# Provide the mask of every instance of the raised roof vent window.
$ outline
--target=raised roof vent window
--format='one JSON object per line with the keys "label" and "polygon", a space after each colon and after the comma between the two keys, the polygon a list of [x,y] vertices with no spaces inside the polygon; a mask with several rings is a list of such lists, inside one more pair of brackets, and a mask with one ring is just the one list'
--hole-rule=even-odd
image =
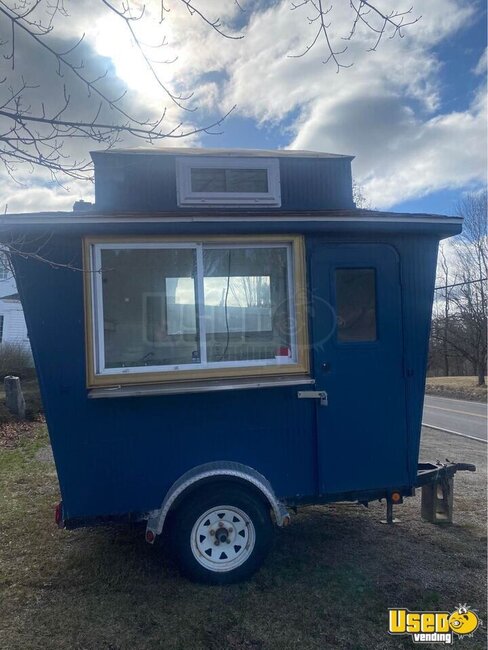
{"label": "raised roof vent window", "polygon": [[268,193],[268,169],[240,169],[218,168],[191,168],[191,188],[192,192],[203,193],[209,192],[228,193]]}
{"label": "raised roof vent window", "polygon": [[184,157],[177,159],[177,187],[178,205],[182,206],[203,204],[214,205],[262,205],[281,206],[279,167],[278,160],[265,158],[247,158],[193,157]]}

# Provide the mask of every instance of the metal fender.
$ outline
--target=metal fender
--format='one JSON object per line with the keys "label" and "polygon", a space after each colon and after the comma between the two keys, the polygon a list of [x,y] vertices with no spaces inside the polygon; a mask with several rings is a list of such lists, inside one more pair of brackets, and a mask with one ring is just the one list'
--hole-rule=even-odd
{"label": "metal fender", "polygon": [[165,496],[160,509],[150,512],[147,522],[146,533],[146,541],[153,543],[157,535],[161,534],[167,515],[178,498],[182,496],[189,487],[200,481],[215,477],[224,477],[235,478],[249,483],[259,490],[269,503],[273,511],[277,525],[282,526],[289,522],[289,515],[284,505],[278,500],[270,483],[264,476],[251,467],[231,461],[217,461],[197,466],[188,471],[175,481]]}

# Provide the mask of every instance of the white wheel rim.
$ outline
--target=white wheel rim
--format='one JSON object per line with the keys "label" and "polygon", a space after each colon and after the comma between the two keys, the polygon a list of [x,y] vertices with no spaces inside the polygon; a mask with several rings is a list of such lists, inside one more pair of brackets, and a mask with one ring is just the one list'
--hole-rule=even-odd
{"label": "white wheel rim", "polygon": [[255,545],[256,537],[254,525],[248,515],[237,507],[224,505],[210,509],[200,516],[192,528],[191,537],[191,550],[196,560],[205,568],[214,572],[225,572],[233,570],[245,563],[252,553]]}

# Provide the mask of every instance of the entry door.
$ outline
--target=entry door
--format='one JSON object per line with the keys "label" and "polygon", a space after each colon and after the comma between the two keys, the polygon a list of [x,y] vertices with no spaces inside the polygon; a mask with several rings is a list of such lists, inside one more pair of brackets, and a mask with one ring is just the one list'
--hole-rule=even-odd
{"label": "entry door", "polygon": [[316,401],[319,493],[326,494],[407,485],[407,434],[404,380],[400,268],[397,252],[389,245],[356,244],[352,245],[328,244],[317,247],[312,254],[312,283],[313,361],[317,390],[327,391],[328,405]]}

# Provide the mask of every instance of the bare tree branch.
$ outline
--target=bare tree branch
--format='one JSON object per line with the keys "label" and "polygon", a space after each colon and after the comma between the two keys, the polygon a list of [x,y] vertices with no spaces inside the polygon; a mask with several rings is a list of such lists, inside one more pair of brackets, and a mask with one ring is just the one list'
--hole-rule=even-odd
{"label": "bare tree branch", "polygon": [[479,385],[484,385],[487,360],[487,348],[488,298],[486,280],[488,274],[487,243],[487,196],[486,191],[480,194],[469,194],[458,205],[458,214],[464,217],[463,232],[455,241],[449,257],[441,250],[441,260],[440,271],[444,279],[438,289],[443,292],[444,307],[442,313],[435,314],[432,331],[431,355],[437,352],[436,344],[440,343],[444,360],[444,367],[449,371],[448,357],[457,356],[470,362],[474,373],[478,378]]}
{"label": "bare tree branch", "polygon": [[[349,4],[353,15],[350,33],[341,40],[351,41],[356,34],[359,23],[377,36],[374,45],[367,51],[375,51],[386,33],[390,39],[398,36],[403,39],[403,29],[416,23],[420,20],[421,16],[413,17],[413,7],[403,11],[394,9],[387,13],[382,12],[376,5],[365,0],[350,0]],[[301,0],[301,2],[291,2],[291,10],[296,11],[304,8],[311,9],[311,14],[306,16],[310,25],[318,25],[311,41],[299,54],[289,55],[290,58],[301,58],[311,51],[321,39],[325,42],[326,57],[322,62],[326,64],[332,61],[338,73],[341,68],[351,68],[352,63],[345,64],[341,62],[341,57],[348,49],[347,45],[340,49],[335,49],[330,35],[331,23],[326,21],[326,16],[331,13],[334,5],[326,6],[322,0]],[[377,20],[377,25],[372,21]]]}
{"label": "bare tree branch", "polygon": [[[43,100],[36,109],[27,99],[36,91],[43,92],[38,84],[27,83],[21,76],[15,86],[7,85],[7,76],[0,81],[4,92],[0,94],[0,157],[9,176],[15,180],[19,166],[29,165],[31,171],[38,165],[49,170],[54,180],[58,182],[61,175],[79,179],[90,177],[92,170],[91,162],[73,159],[68,154],[64,145],[68,140],[85,139],[111,148],[124,136],[151,144],[167,139],[179,139],[200,133],[215,134],[225,119],[234,109],[202,126],[185,126],[180,122],[165,128],[166,109],[155,119],[141,118],[128,112],[122,103],[126,95],[126,90],[115,95],[106,82],[107,72],[89,77],[82,60],[77,62],[73,59],[85,38],[84,33],[69,47],[62,49],[45,39],[53,32],[56,15],[68,16],[61,0],[27,0],[20,2],[0,0],[0,18],[10,23],[12,35],[10,41],[3,42],[10,48],[5,56],[15,70],[16,31],[20,30],[36,47],[50,55],[58,75],[67,79],[62,86],[62,103],[55,109],[47,110]],[[121,10],[108,0],[98,0],[108,11],[123,22],[155,83],[179,109],[193,112],[195,107],[184,106],[194,93],[177,94],[160,78],[133,25],[143,17],[145,7],[138,13],[133,12],[130,2],[123,3]],[[87,120],[85,115],[66,120],[63,116],[75,108],[67,85],[76,82],[84,86],[88,97],[97,97],[93,118]],[[206,21],[214,29],[220,30],[220,21]],[[108,112],[115,116],[110,122],[99,118]],[[184,1],[185,7],[200,16],[191,3]]]}
{"label": "bare tree branch", "polygon": [[[87,46],[85,34],[78,35],[72,43],[61,45],[56,37],[58,20],[70,18],[62,0],[0,0],[0,20],[11,34],[0,42],[4,59],[12,70],[0,79],[0,159],[8,175],[15,180],[18,172],[23,166],[30,171],[40,166],[49,170],[55,182],[62,183],[62,177],[81,179],[91,177],[91,164],[81,153],[78,160],[69,153],[68,142],[85,140],[110,149],[123,138],[153,144],[169,139],[183,138],[201,133],[215,134],[225,119],[235,107],[205,125],[185,124],[177,118],[169,126],[169,113],[164,106],[158,116],[143,116],[128,108],[130,93],[116,85],[107,70],[91,74],[81,54]],[[193,115],[198,107],[192,104],[194,91],[178,91],[165,72],[177,57],[156,62],[150,53],[168,45],[165,35],[155,43],[146,43],[143,37],[143,21],[150,20],[146,6],[127,0],[97,0],[98,6],[121,23],[157,90],[164,94],[173,109]],[[402,30],[418,21],[412,14],[412,9],[393,9],[386,13],[379,9],[376,2],[350,0],[352,26],[346,40],[352,40],[360,24],[378,37],[372,49],[377,48],[383,35],[403,37]],[[302,52],[291,57],[303,57],[313,48],[324,42],[326,52],[324,63],[332,62],[338,71],[351,65],[341,60],[348,47],[336,47],[326,18],[331,16],[332,6],[325,6],[324,0],[298,0],[291,3],[291,10],[307,12],[306,19],[314,31],[311,40]],[[48,98],[42,84],[22,77],[22,72],[17,72],[21,57],[15,55],[26,43],[52,60],[52,71],[60,80],[55,96]],[[193,0],[160,0],[160,21],[171,20],[173,8],[180,7],[203,26],[229,41],[240,40],[244,35],[228,27],[217,12],[212,16]],[[242,0],[220,0],[222,9],[229,2],[249,21],[252,13],[246,14]],[[80,92],[84,93],[88,108],[78,108]]]}
{"label": "bare tree branch", "polygon": [[[355,11],[355,16],[350,34],[344,40],[351,40],[355,34],[358,23],[361,22],[372,32],[378,35],[375,44],[367,50],[370,51],[375,51],[380,43],[386,32],[390,30],[389,38],[391,39],[398,35],[401,38],[403,38],[403,29],[416,23],[420,20],[421,16],[412,18],[413,6],[407,10],[401,11],[394,9],[388,14],[379,10],[377,6],[365,0],[361,0],[357,3],[352,0],[350,0],[350,6]],[[379,18],[379,25],[375,26],[368,17],[371,13],[373,17]]]}

